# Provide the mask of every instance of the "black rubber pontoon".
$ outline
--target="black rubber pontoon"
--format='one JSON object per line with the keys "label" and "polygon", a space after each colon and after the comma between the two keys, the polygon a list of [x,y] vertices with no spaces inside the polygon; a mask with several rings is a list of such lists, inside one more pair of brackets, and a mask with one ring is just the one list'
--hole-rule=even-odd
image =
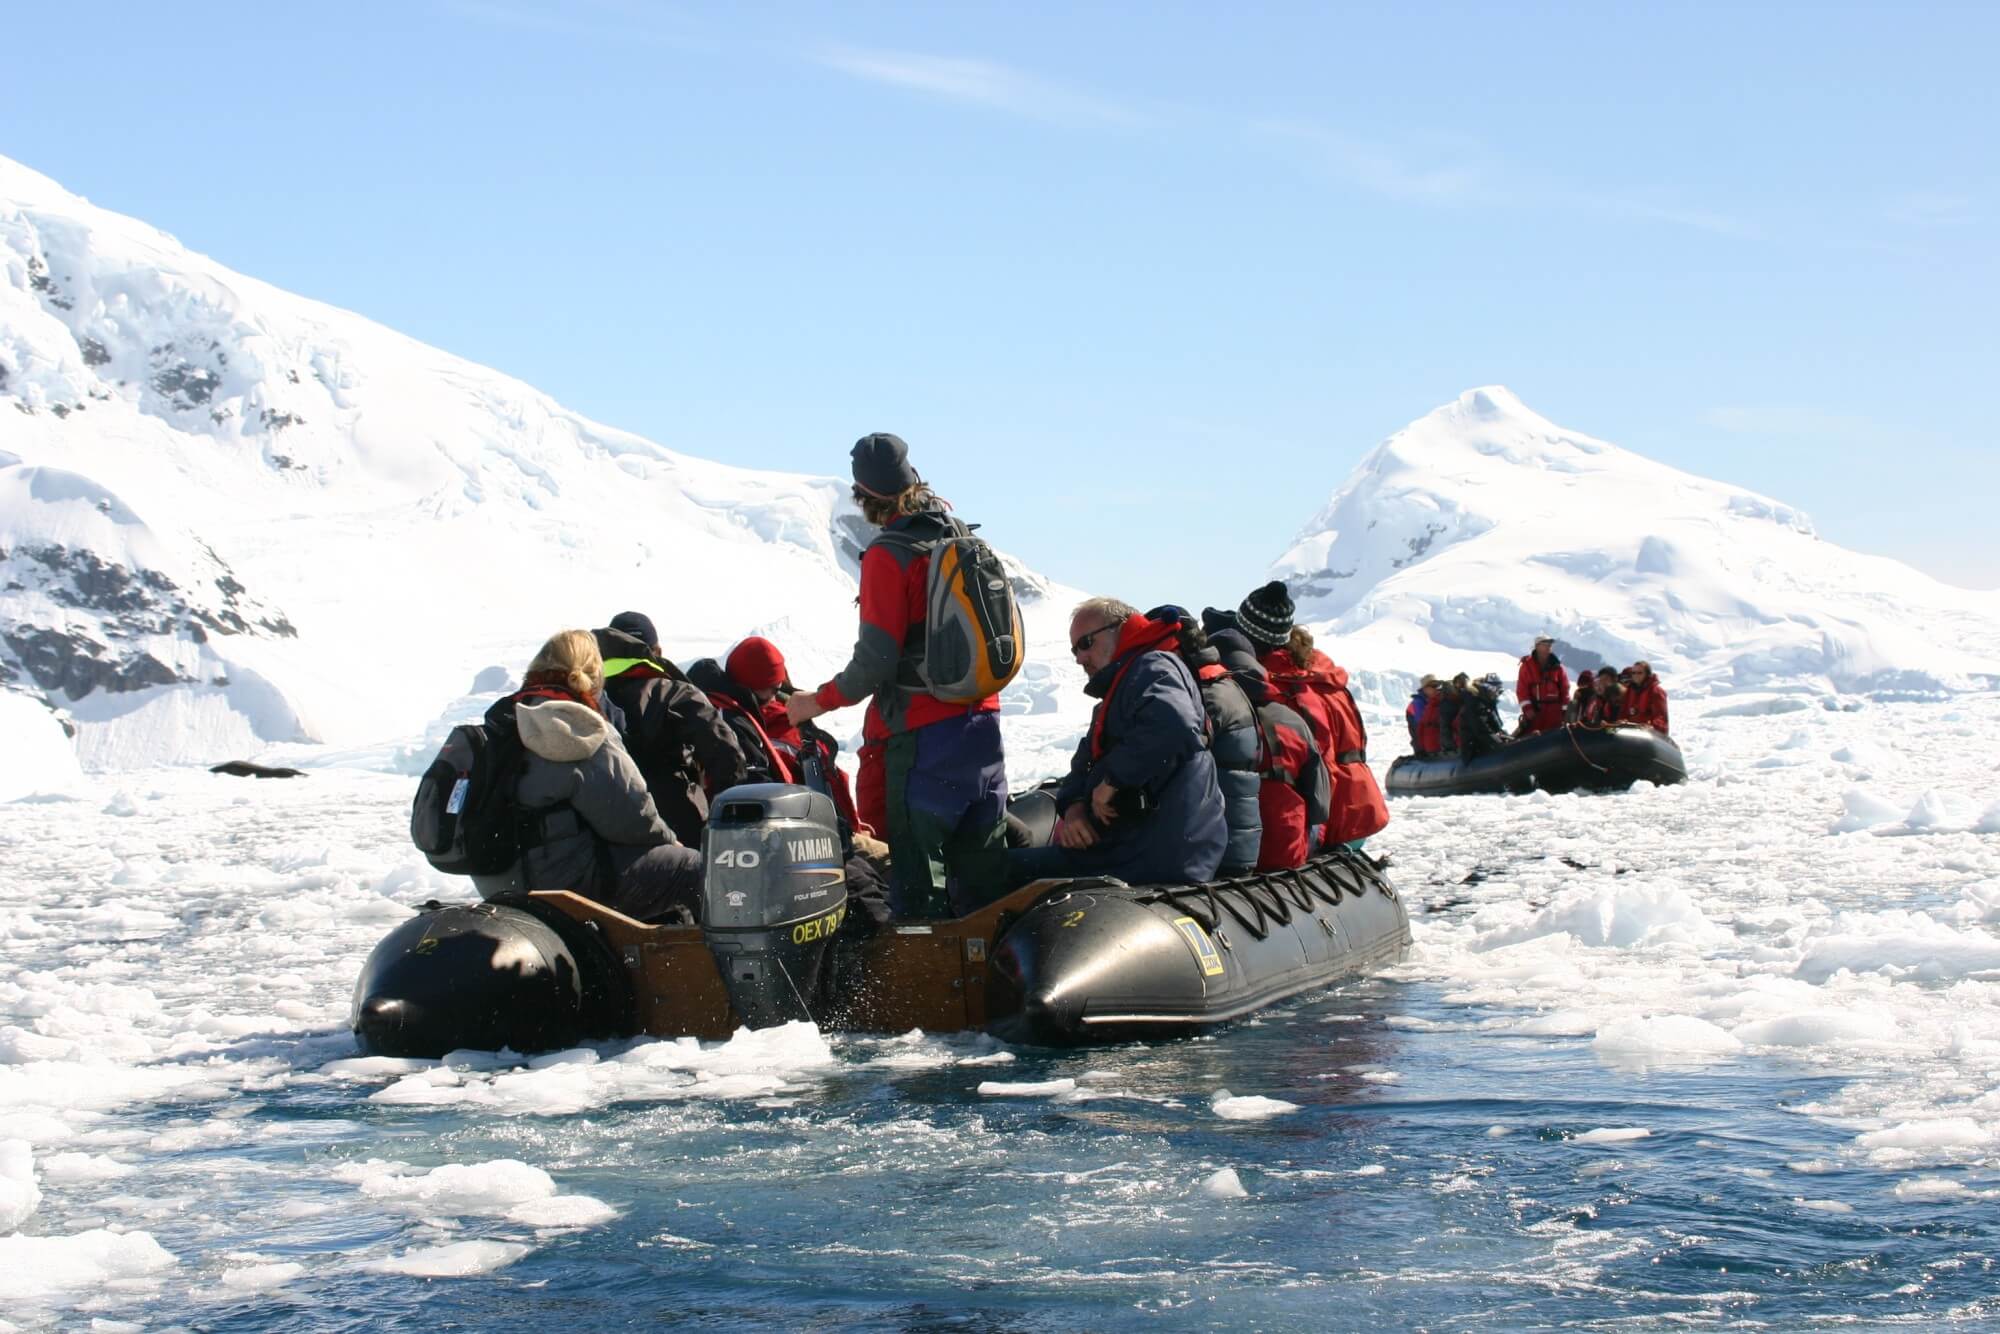
{"label": "black rubber pontoon", "polygon": [[1053,889],[1005,930],[995,946],[988,1030],[1009,1041],[1061,1046],[1188,1035],[1236,1019],[1280,1000],[1401,958],[1410,942],[1407,914],[1378,864],[1361,854],[1343,850],[1313,859],[1299,869],[1193,886],[1127,886],[1115,880],[1073,881]]}
{"label": "black rubber pontoon", "polygon": [[1644,726],[1585,727],[1572,725],[1511,743],[1471,761],[1455,756],[1427,760],[1405,755],[1395,760],[1388,771],[1386,789],[1389,796],[1451,795],[1622,790],[1641,780],[1667,786],[1686,780],[1686,768],[1680,749],[1669,737]]}
{"label": "black rubber pontoon", "polygon": [[590,929],[546,905],[525,897],[470,904],[428,903],[376,945],[357,981],[350,1024],[363,1050],[373,1055],[437,1058],[455,1049],[541,1051],[565,1048],[587,1038],[616,1037],[628,1028],[631,999],[617,959]]}

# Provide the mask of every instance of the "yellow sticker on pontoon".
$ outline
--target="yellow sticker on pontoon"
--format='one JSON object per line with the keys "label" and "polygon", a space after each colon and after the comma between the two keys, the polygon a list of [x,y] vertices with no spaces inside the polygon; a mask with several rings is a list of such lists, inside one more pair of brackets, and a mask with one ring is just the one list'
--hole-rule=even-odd
{"label": "yellow sticker on pontoon", "polygon": [[1195,951],[1205,976],[1216,976],[1225,973],[1224,964],[1210,939],[1199,923],[1191,917],[1183,916],[1172,920],[1173,924],[1184,936]]}

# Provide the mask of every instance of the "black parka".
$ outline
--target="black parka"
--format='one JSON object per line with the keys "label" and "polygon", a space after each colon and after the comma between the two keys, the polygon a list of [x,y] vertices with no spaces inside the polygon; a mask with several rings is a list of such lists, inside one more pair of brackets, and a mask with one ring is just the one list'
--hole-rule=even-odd
{"label": "black parka", "polygon": [[664,820],[684,844],[699,848],[708,811],[706,795],[746,781],[746,760],[734,732],[700,690],[672,663],[651,656],[651,647],[621,630],[601,629],[594,632],[600,653],[609,664],[628,659],[637,664],[616,676],[607,673],[605,692],[625,716],[623,739],[640,770]]}

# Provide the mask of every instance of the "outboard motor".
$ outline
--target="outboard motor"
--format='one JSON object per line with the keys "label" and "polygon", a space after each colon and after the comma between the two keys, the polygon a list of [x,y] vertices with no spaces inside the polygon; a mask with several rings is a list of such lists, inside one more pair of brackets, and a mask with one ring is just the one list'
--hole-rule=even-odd
{"label": "outboard motor", "polygon": [[706,865],[702,925],[737,1016],[751,1029],[814,1018],[809,1003],[820,986],[822,969],[848,907],[845,873],[836,807],[827,795],[788,784],[749,784],[728,789],[713,801],[703,840]]}

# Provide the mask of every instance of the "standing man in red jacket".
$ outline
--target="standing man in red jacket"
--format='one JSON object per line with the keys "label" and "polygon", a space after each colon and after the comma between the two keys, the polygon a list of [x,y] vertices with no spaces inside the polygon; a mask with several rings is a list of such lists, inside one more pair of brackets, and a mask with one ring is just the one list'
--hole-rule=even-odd
{"label": "standing man in red jacket", "polygon": [[884,531],[861,555],[859,636],[848,665],[812,693],[794,693],[785,708],[793,724],[869,699],[863,747],[882,744],[883,816],[890,853],[891,902],[897,918],[943,918],[981,905],[1004,892],[1006,872],[1005,821],[1006,786],[997,694],[969,704],[941,700],[926,691],[923,670],[930,545],[952,534],[946,508],[908,461],[906,444],[894,434],[876,433],[858,440],[851,453],[854,497],[866,520]]}
{"label": "standing man in red jacket", "polygon": [[1536,638],[1531,654],[1521,658],[1517,684],[1517,696],[1521,710],[1520,735],[1525,737],[1556,729],[1563,725],[1565,708],[1570,696],[1570,684],[1565,670],[1555,655],[1552,636],[1543,635]]}
{"label": "standing man in red jacket", "polygon": [[1627,670],[1628,684],[1625,692],[1620,716],[1622,721],[1645,724],[1663,735],[1668,735],[1668,712],[1665,691],[1647,661],[1639,660]]}

